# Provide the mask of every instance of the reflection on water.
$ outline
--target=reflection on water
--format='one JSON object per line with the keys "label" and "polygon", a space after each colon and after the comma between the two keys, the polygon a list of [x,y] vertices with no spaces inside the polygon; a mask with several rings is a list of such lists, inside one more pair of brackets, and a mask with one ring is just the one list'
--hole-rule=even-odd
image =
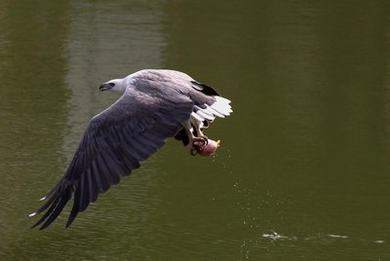
{"label": "reflection on water", "polygon": [[69,66],[66,81],[72,93],[68,102],[69,109],[68,113],[69,117],[68,124],[71,128],[70,134],[65,137],[65,149],[69,149],[70,156],[76,146],[89,118],[111,103],[118,96],[98,92],[97,86],[103,82],[115,78],[121,78],[128,74],[141,68],[161,67],[161,52],[166,42],[161,32],[161,12],[158,4],[152,9],[139,4],[131,5],[125,2],[121,3],[93,3],[89,1],[72,1],[70,31],[67,41],[67,47]]}
{"label": "reflection on water", "polygon": [[[69,108],[68,120],[69,132],[64,138],[64,149],[69,158],[72,156],[89,119],[116,99],[118,95],[99,92],[97,86],[102,82],[114,78],[122,77],[138,69],[151,67],[156,68],[161,67],[161,54],[165,39],[161,32],[161,13],[159,5],[151,7],[140,4],[131,5],[125,2],[121,3],[92,3],[88,1],[74,1],[72,7],[72,15],[71,28],[68,43],[69,70],[67,76],[67,82],[73,93],[68,101]],[[154,178],[156,171],[152,161],[138,171],[137,179],[127,180],[117,187],[124,192],[120,195],[110,193],[107,197],[103,196],[99,202],[99,207],[96,212],[88,213],[84,224],[90,224],[90,219],[97,215],[99,222],[103,227],[106,223],[118,224],[117,229],[109,227],[110,233],[117,234],[126,226],[131,234],[137,235],[142,226],[148,231],[153,228],[146,226],[148,217],[160,200],[152,195],[151,189],[158,184],[158,178]],[[125,213],[130,214],[121,222],[117,223],[115,219]],[[79,223],[82,227],[84,221],[82,216]],[[142,240],[135,235],[134,240]],[[113,215],[106,215],[107,211]],[[142,233],[138,236],[142,237]]]}
{"label": "reflection on water", "polygon": [[[0,1],[0,76],[2,80],[0,91],[0,236],[0,259],[11,260],[27,259],[164,260],[385,260],[390,258],[389,237],[390,229],[389,192],[389,87],[389,5],[384,1],[361,3],[318,1],[250,1],[245,3],[229,1],[213,1],[206,4],[200,1],[40,1]],[[207,134],[222,141],[222,147],[214,158],[193,158],[174,140],[138,170],[104,195],[75,221],[71,229],[63,230],[66,211],[49,230],[42,232],[28,229],[32,222],[25,215],[39,205],[37,201],[62,174],[80,139],[89,118],[110,104],[117,96],[98,92],[97,87],[101,82],[147,67],[159,67],[180,69],[213,86],[233,100],[234,114],[226,120],[216,121]]]}

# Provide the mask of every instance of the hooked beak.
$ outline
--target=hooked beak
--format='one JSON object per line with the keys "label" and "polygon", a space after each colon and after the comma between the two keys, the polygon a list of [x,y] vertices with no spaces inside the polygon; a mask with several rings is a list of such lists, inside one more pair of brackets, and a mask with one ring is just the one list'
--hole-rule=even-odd
{"label": "hooked beak", "polygon": [[113,86],[109,85],[111,84],[104,83],[99,86],[99,90],[102,91],[110,90]]}

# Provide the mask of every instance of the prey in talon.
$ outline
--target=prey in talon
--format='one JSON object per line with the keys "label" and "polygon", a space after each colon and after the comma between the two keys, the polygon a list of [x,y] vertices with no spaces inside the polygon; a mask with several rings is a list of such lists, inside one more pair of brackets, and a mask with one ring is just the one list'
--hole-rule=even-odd
{"label": "prey in talon", "polygon": [[[190,153],[194,156],[198,154],[202,156],[209,156],[214,155],[216,151],[220,145],[220,140],[216,141],[209,138],[203,133],[204,129],[208,128],[213,121],[215,117],[211,117],[211,115],[211,111],[210,114],[207,114],[207,107],[203,110],[199,108],[191,114],[190,121],[185,127],[185,132],[188,137],[188,145],[190,148]],[[210,117],[206,118],[202,118],[198,115],[206,115]],[[203,111],[206,110],[206,112]]]}
{"label": "prey in talon", "polygon": [[214,155],[217,149],[220,145],[220,140],[216,141],[209,139],[208,142],[200,146],[194,145],[193,144],[193,149],[195,149],[199,155],[204,156],[209,156]]}

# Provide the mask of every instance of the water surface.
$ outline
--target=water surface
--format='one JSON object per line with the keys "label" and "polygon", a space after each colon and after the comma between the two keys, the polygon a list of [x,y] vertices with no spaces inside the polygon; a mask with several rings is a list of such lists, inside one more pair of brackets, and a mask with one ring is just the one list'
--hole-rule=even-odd
{"label": "water surface", "polygon": [[[390,99],[389,4],[385,1],[274,1],[139,1],[4,1],[0,3],[0,171],[0,258],[6,260],[367,260],[390,260],[390,192]],[[222,139],[222,146],[214,158],[194,158],[174,140],[130,176],[124,179],[78,217],[70,229],[63,229],[69,207],[47,231],[30,230],[32,221],[26,215],[39,206],[38,199],[62,176],[89,119],[118,98],[115,94],[100,93],[97,88],[101,82],[126,75],[142,68],[170,68],[185,71],[201,81],[209,83],[233,101],[234,114],[226,120],[218,120],[208,132],[209,136]]]}

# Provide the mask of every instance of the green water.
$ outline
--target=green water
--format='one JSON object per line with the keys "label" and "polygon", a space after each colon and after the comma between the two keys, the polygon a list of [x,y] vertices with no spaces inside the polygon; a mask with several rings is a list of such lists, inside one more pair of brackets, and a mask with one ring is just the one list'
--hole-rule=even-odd
{"label": "green water", "polygon": [[[2,0],[0,7],[0,260],[390,260],[390,5],[385,1],[216,1],[140,1],[52,1]],[[171,68],[187,72],[195,78],[213,86],[233,101],[234,112],[230,118],[216,121],[207,134],[214,139],[222,139],[222,146],[214,158],[193,157],[174,140],[132,175],[124,179],[78,217],[70,229],[63,229],[69,207],[48,230],[39,231],[28,228],[35,222],[26,215],[40,206],[38,200],[62,176],[89,119],[118,98],[115,94],[100,93],[97,88],[101,82],[126,75],[143,68]]]}

